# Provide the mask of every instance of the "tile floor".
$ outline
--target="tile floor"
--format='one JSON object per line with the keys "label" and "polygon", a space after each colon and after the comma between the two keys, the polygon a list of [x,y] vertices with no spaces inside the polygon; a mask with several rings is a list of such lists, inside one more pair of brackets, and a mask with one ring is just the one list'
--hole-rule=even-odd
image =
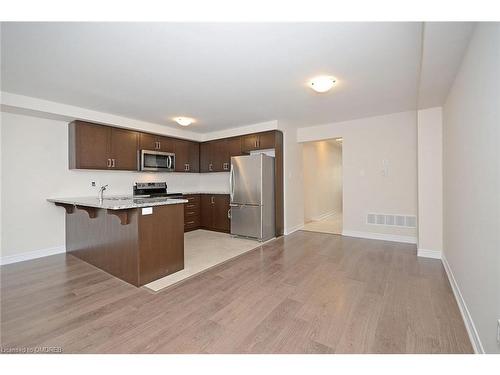
{"label": "tile floor", "polygon": [[193,276],[212,267],[217,265],[262,245],[263,244],[254,240],[235,238],[228,234],[202,230],[197,230],[185,233],[185,269],[157,280],[145,285],[145,287],[156,292]]}

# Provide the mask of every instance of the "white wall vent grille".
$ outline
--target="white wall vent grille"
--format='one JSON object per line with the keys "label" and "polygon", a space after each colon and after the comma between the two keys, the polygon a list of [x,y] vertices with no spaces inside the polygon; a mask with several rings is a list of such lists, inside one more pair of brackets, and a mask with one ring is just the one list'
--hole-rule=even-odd
{"label": "white wall vent grille", "polygon": [[403,227],[412,228],[416,228],[417,224],[417,220],[416,216],[412,215],[396,215],[382,214],[368,213],[366,220],[367,224],[376,225],[381,225]]}

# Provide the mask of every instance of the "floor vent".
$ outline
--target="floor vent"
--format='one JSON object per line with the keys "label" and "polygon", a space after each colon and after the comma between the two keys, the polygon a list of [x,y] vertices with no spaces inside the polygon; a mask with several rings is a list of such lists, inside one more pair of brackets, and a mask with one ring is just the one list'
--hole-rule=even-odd
{"label": "floor vent", "polygon": [[410,215],[394,215],[382,214],[369,213],[367,216],[367,224],[375,225],[379,225],[394,226],[412,228],[416,228],[417,222],[416,216]]}

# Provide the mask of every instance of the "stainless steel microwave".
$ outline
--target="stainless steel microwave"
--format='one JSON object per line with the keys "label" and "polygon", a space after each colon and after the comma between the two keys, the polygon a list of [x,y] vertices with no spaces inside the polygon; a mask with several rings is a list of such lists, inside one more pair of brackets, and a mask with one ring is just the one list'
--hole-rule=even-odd
{"label": "stainless steel microwave", "polygon": [[149,150],[139,150],[139,164],[141,172],[142,171],[171,172],[175,170],[175,153],[162,152]]}

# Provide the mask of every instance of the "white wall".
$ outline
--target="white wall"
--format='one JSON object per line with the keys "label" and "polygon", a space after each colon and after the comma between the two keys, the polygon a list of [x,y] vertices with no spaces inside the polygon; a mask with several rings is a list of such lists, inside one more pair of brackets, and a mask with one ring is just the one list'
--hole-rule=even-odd
{"label": "white wall", "polygon": [[500,344],[496,341],[497,321],[500,317],[500,102],[500,23],[480,23],[475,30],[458,74],[443,108],[444,232],[444,255],[468,310],[485,352],[500,353]]}
{"label": "white wall", "polygon": [[[297,141],[303,142],[343,137],[343,227],[346,234],[354,234],[381,235],[387,238],[416,242],[416,230],[412,228],[403,228],[391,226],[366,225],[366,213],[417,215],[417,132],[415,111],[399,113],[297,129]],[[383,160],[388,162],[388,176],[383,175]]]}
{"label": "white wall", "polygon": [[277,128],[283,132],[284,170],[284,219],[285,235],[303,227],[304,223],[303,179],[302,160],[302,144],[297,142],[297,127],[280,120]]}
{"label": "white wall", "polygon": [[16,255],[33,251],[60,248],[65,245],[65,229],[64,210],[45,201],[50,197],[86,196],[97,195],[97,188],[91,188],[91,181],[96,181],[98,185],[110,184],[106,194],[112,195],[123,194],[131,194],[132,184],[137,181],[167,181],[169,191],[175,192],[196,191],[228,191],[228,173],[201,174],[169,173],[147,173],[116,171],[77,171],[68,169],[68,137],[67,122],[1,112],[1,166],[2,170],[1,189],[2,257]]}
{"label": "white wall", "polygon": [[443,201],[442,172],[442,107],[418,110],[418,223],[418,251],[419,255],[434,257],[440,258],[443,244],[442,230],[443,226],[442,209]]}
{"label": "white wall", "polygon": [[334,213],[341,213],[342,209],[342,152],[341,143],[334,140],[328,140],[324,141],[307,142],[303,144],[303,165],[304,207],[304,218],[306,222],[313,220],[318,220],[327,215]]}

